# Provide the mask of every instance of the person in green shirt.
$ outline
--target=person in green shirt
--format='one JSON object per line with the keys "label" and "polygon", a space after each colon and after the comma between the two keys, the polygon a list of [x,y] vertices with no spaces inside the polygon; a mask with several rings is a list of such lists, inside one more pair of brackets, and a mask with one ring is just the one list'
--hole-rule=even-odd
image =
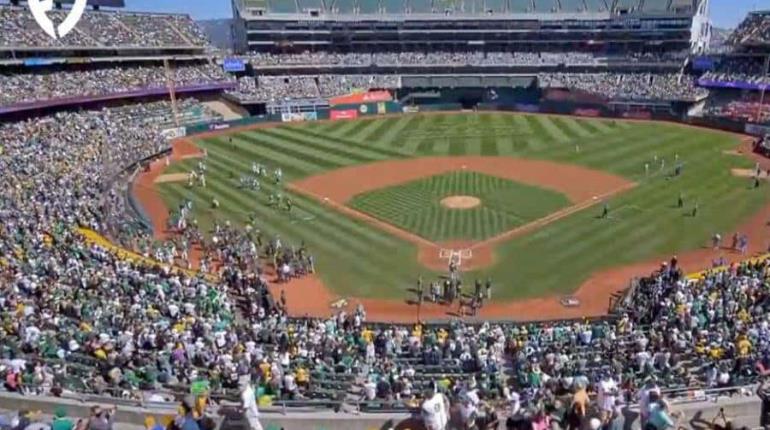
{"label": "person in green shirt", "polygon": [[66,417],[68,411],[62,406],[60,406],[55,409],[54,414],[54,418],[51,427],[52,430],[73,430],[74,426],[73,421]]}

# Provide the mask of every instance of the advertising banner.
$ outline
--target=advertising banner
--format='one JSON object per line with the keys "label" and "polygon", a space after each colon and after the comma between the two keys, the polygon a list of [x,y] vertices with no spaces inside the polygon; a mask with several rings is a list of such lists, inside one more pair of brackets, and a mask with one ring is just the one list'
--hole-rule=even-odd
{"label": "advertising banner", "polygon": [[223,61],[223,68],[225,72],[241,72],[245,71],[245,64],[243,60],[236,58],[225,58]]}
{"label": "advertising banner", "polygon": [[291,113],[282,113],[281,118],[282,122],[293,122],[314,121],[318,119],[317,112],[293,112]]}
{"label": "advertising banner", "polygon": [[591,117],[599,117],[601,116],[601,112],[597,109],[589,108],[579,108],[575,109],[574,114],[578,116]]}
{"label": "advertising banner", "polygon": [[210,131],[222,130],[230,128],[230,124],[226,123],[213,123],[208,125]]}
{"label": "advertising banner", "polygon": [[757,124],[746,123],[745,126],[745,132],[752,135],[757,136],[764,136],[770,133],[770,126],[766,126]]}
{"label": "advertising banner", "polygon": [[161,135],[167,140],[172,140],[186,136],[186,127],[181,127],[172,128],[161,131]]}
{"label": "advertising banner", "polygon": [[378,102],[380,103],[377,103],[377,114],[385,114],[387,111],[386,103],[382,102]]}
{"label": "advertising banner", "polygon": [[405,113],[418,113],[420,110],[420,106],[418,105],[407,105],[402,107],[402,111]]}
{"label": "advertising banner", "polygon": [[622,117],[632,119],[650,119],[652,118],[652,114],[648,111],[641,110],[637,110],[635,111],[630,111],[624,112],[622,113]]}
{"label": "advertising banner", "polygon": [[354,119],[358,117],[358,111],[354,109],[347,109],[343,110],[330,110],[330,119],[334,120],[347,119]]}
{"label": "advertising banner", "polygon": [[374,102],[383,102],[392,101],[392,94],[388,91],[373,91],[369,92],[355,93],[344,96],[337,97],[329,99],[329,104],[333,106],[335,105],[348,104],[358,104]]}

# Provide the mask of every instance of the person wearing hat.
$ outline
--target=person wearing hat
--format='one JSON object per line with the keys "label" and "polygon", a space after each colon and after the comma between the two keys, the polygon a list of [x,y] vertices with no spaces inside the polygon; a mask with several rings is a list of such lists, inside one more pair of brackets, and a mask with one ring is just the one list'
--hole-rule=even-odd
{"label": "person wearing hat", "polygon": [[73,422],[67,417],[67,413],[66,408],[62,406],[55,407],[53,422],[52,420],[51,430],[72,430],[74,426]]}
{"label": "person wearing hat", "polygon": [[248,422],[250,430],[262,430],[261,424],[259,421],[259,413],[256,400],[256,394],[248,375],[244,375],[239,378],[239,383],[241,391],[240,395],[241,401],[241,411]]}

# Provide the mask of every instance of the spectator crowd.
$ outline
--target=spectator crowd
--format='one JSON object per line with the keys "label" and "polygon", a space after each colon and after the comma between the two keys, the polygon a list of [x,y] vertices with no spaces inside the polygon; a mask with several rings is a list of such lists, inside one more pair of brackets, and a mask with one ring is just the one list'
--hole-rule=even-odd
{"label": "spectator crowd", "polygon": [[348,94],[357,90],[380,89],[394,89],[400,87],[400,77],[396,75],[339,75],[335,74],[311,76],[306,75],[272,76],[261,75],[256,78],[249,76],[239,78],[237,89],[228,92],[242,101],[279,101],[289,99],[306,99],[325,98]]}
{"label": "spectator crowd", "polygon": [[278,54],[264,53],[252,53],[246,58],[257,68],[304,66],[368,67],[373,66],[543,66],[572,65],[596,65],[607,64],[608,61],[638,63],[644,62],[657,63],[676,61],[680,62],[687,56],[686,52],[599,54],[572,51],[552,52],[543,51],[539,52],[516,51],[510,52],[485,52],[476,50],[451,52],[441,51],[409,52],[338,53],[322,51]]}
{"label": "spectator crowd", "polygon": [[751,45],[767,45],[770,41],[770,15],[766,12],[760,12],[758,13],[750,13],[733,32],[728,39],[727,43],[734,46]]}
{"label": "spectator crowd", "polygon": [[[6,106],[24,102],[41,101],[72,97],[113,95],[124,92],[149,88],[165,88],[168,84],[168,75],[165,67],[156,65],[141,65],[133,66],[112,65],[105,67],[70,70],[49,70],[24,73],[0,73],[0,106]],[[187,64],[181,63],[170,68],[170,76],[176,88],[204,84],[226,82],[232,79],[225,75],[221,67],[211,63],[199,63]]]}
{"label": "spectator crowd", "polygon": [[[60,39],[53,39],[45,34],[40,28],[26,7],[0,5],[0,46],[4,48],[25,47],[45,48],[66,47],[90,48],[119,47],[204,47],[208,45],[208,39],[198,25],[187,15],[146,14],[138,13],[90,11],[84,13],[76,29]],[[54,10],[49,13],[49,17],[56,22],[62,22],[67,14],[67,10]]]}
{"label": "spectator crowd", "polygon": [[708,96],[708,91],[695,85],[692,76],[668,73],[662,74],[635,73],[542,73],[538,75],[541,87],[571,88],[584,91],[615,99],[644,100],[693,100]]}

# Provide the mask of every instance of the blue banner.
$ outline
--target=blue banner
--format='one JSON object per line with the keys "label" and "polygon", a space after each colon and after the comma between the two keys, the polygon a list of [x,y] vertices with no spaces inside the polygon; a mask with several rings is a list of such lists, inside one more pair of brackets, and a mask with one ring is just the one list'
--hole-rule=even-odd
{"label": "blue banner", "polygon": [[243,60],[236,58],[225,58],[223,61],[223,68],[225,72],[241,72],[245,71],[245,64]]}
{"label": "blue banner", "polygon": [[43,66],[50,65],[63,62],[63,59],[47,58],[29,58],[24,60],[24,66]]}
{"label": "blue banner", "polygon": [[702,87],[721,88],[729,88],[747,90],[770,90],[770,84],[765,84],[753,83],[742,81],[719,81],[701,78],[697,80],[698,85]]}

